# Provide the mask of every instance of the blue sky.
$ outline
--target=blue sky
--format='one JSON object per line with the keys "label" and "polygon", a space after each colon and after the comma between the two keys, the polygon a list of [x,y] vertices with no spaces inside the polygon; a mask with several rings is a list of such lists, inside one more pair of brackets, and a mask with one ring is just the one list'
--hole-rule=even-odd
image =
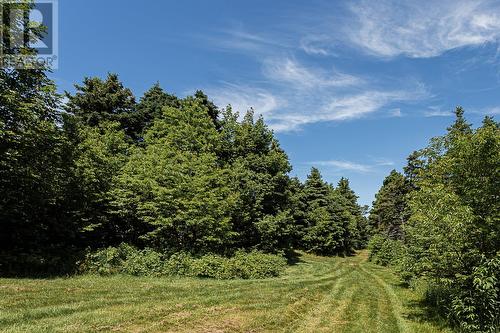
{"label": "blue sky", "polygon": [[294,169],[291,173],[304,179],[312,165],[317,166],[329,182],[336,183],[341,176],[348,177],[362,204],[370,204],[386,175],[393,169],[401,170],[409,153],[425,146],[431,137],[441,135],[452,120],[451,112],[456,105],[462,105],[470,122],[477,125],[486,114],[497,116],[500,112],[500,1],[316,1],[275,0],[271,1],[188,0],[180,1],[59,0],[59,67],[52,75],[61,90],[73,91],[72,85],[81,81],[84,76],[105,76],[107,72],[117,72],[127,87],[132,89],[138,98],[157,80],[166,91],[183,97],[201,88],[221,107],[229,104],[242,113],[251,106],[270,124],[290,158]]}

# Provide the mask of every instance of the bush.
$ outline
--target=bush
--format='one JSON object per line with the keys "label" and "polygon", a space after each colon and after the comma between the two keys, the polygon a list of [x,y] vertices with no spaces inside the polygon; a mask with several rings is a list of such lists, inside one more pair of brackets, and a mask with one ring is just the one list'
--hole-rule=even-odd
{"label": "bush", "polygon": [[255,279],[273,277],[279,276],[282,273],[286,266],[287,262],[283,256],[267,254],[258,251],[254,251],[249,253],[241,252],[237,252],[235,256],[231,258],[232,274],[235,276],[246,279]]}
{"label": "bush", "polygon": [[143,249],[145,250],[131,252],[123,263],[123,271],[124,273],[136,276],[159,276],[163,275],[164,269],[164,260],[163,255],[150,249]]}
{"label": "bush", "polygon": [[451,304],[449,311],[453,321],[459,325],[462,330],[469,332],[497,332],[500,327],[500,251],[493,259],[484,259],[480,265],[474,269],[471,276],[463,276],[450,292]]}
{"label": "bush", "polygon": [[369,260],[375,263],[380,265],[387,266],[397,265],[399,262],[401,257],[404,252],[404,246],[401,241],[397,240],[393,240],[388,238],[381,235],[374,235],[371,239],[368,245],[368,248],[370,252],[369,256]]}
{"label": "bush", "polygon": [[122,244],[117,247],[110,247],[96,251],[97,252],[88,253],[80,266],[80,271],[93,274],[108,275],[120,273],[124,273],[124,268],[123,270],[124,263],[127,259],[136,249],[126,244]]}
{"label": "bush", "polygon": [[286,259],[282,256],[267,254],[257,251],[248,252],[239,251],[233,257],[229,258],[211,254],[208,254],[198,258],[194,258],[184,254],[177,254],[170,257],[167,261],[165,267],[165,275],[174,275],[200,277],[206,278],[225,279],[241,278],[244,279],[258,279],[278,276],[282,273],[286,266]]}
{"label": "bush", "polygon": [[80,266],[80,272],[103,275],[120,274],[125,274],[137,276],[184,276],[221,279],[232,279],[236,278],[249,279],[257,279],[280,276],[286,266],[286,259],[282,256],[263,253],[259,251],[246,252],[240,251],[230,258],[212,254],[207,254],[200,257],[195,257],[183,252],[177,253],[167,257],[150,249],[139,250],[123,243],[118,247],[111,247],[87,254],[86,258]]}

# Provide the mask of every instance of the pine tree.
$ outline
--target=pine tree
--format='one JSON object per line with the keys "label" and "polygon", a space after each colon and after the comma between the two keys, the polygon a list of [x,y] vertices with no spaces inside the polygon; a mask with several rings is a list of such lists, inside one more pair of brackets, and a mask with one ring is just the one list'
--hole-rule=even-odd
{"label": "pine tree", "polygon": [[307,226],[303,238],[303,245],[306,250],[319,254],[328,255],[343,253],[344,254],[351,252],[348,226],[350,222],[351,217],[342,204],[343,197],[338,194],[331,185],[324,182],[318,169],[312,168],[304,185],[303,196],[306,206],[305,220],[307,221]]}
{"label": "pine tree", "polygon": [[309,209],[319,207],[326,207],[328,203],[328,197],[331,191],[331,187],[326,183],[323,180],[319,170],[313,167],[310,172],[304,184],[304,200],[308,203]]}
{"label": "pine tree", "polygon": [[85,125],[94,127],[99,125],[104,122],[118,122],[127,135],[132,139],[136,140],[141,131],[139,118],[135,108],[136,108],[135,98],[130,89],[124,87],[120,81],[118,75],[109,73],[105,80],[96,77],[92,78],[85,77],[82,85],[75,84],[76,93],[72,95],[66,91],[67,102],[65,108],[68,113],[75,116],[78,123]]}
{"label": "pine tree", "polygon": [[144,94],[137,105],[137,117],[138,119],[137,132],[142,133],[152,126],[153,121],[156,119],[160,119],[164,117],[163,108],[168,107],[180,108],[181,102],[176,96],[168,94],[160,87],[158,82],[147,91]]}
{"label": "pine tree", "polygon": [[198,89],[195,93],[194,97],[206,108],[209,115],[214,125],[217,130],[220,130],[220,126],[219,115],[220,112],[218,108],[212,101],[208,99],[208,97],[203,91],[199,90]]}
{"label": "pine tree", "polygon": [[357,249],[361,249],[366,245],[368,238],[367,222],[366,218],[363,214],[363,210],[357,201],[358,197],[350,187],[349,180],[342,177],[339,182],[336,188],[336,192],[340,195],[339,202],[350,215],[350,220],[346,230],[347,231],[343,238],[349,241],[349,245],[346,245],[346,251],[349,251],[350,247]]}
{"label": "pine tree", "polygon": [[419,173],[423,170],[426,162],[422,160],[422,156],[423,152],[419,151],[415,151],[409,155],[407,159],[407,164],[404,168],[404,174],[409,186],[413,190],[417,190],[418,186],[417,185],[420,179]]}
{"label": "pine tree", "polygon": [[408,210],[405,196],[410,192],[410,187],[404,176],[393,169],[390,174],[384,179],[382,187],[376,195],[376,198],[369,216],[369,223],[372,235],[376,233],[381,233],[393,239],[401,239],[403,235],[402,230],[402,226],[408,219]]}

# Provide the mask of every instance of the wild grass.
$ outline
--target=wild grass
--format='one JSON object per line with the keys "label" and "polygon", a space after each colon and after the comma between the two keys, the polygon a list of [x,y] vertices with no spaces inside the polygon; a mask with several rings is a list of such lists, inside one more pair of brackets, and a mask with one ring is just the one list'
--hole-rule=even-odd
{"label": "wild grass", "polygon": [[298,263],[289,267],[283,277],[258,280],[220,280],[185,278],[150,278],[123,276],[102,277],[90,276],[50,279],[0,279],[0,332],[15,332],[419,332],[449,332],[443,326],[427,319],[425,309],[420,306],[421,299],[418,294],[401,286],[395,275],[388,269],[368,263],[366,252],[360,252],[356,256],[341,258],[326,258],[302,253]]}

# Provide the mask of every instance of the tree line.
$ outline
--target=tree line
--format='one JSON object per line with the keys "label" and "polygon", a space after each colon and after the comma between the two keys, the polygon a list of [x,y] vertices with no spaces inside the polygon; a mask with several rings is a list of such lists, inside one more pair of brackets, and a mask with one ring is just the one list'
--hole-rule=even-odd
{"label": "tree line", "polygon": [[492,117],[485,117],[480,127],[474,128],[464,119],[464,110],[458,106],[455,111],[456,119],[444,136],[433,138],[428,146],[410,155],[403,174],[393,170],[385,180],[374,201],[369,217],[371,259],[381,264],[394,266],[406,282],[412,285],[424,282],[427,287],[427,300],[440,314],[462,330],[469,332],[496,332],[500,327],[500,126]]}
{"label": "tree line", "polygon": [[103,78],[87,78],[75,86],[75,92],[60,94],[43,69],[2,69],[0,73],[0,222],[0,274],[64,273],[72,271],[76,262],[87,252],[124,243],[140,249],[153,249],[167,255],[183,252],[199,255],[210,253],[229,257],[239,250],[258,250],[270,253],[284,253],[294,248],[327,255],[349,253],[367,243],[367,222],[347,179],[342,178],[336,187],[324,181],[317,169],[313,168],[305,183],[289,176],[292,166],[274,134],[260,117],[248,110],[242,117],[229,106],[221,110],[201,91],[185,98],[180,98],[166,92],[156,83],[137,101],[132,91],[124,86],[115,73]]}

